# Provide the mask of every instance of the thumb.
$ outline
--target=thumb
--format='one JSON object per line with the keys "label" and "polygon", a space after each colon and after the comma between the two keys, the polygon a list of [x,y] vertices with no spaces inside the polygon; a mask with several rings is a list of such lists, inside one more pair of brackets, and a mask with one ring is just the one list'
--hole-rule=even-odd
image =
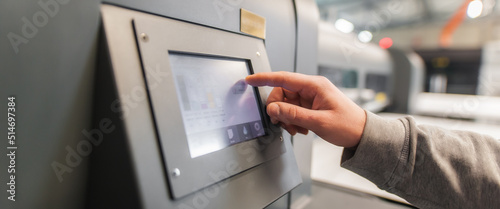
{"label": "thumb", "polygon": [[317,111],[312,110],[288,103],[284,102],[272,102],[267,107],[267,112],[270,117],[275,119],[286,124],[290,124],[305,128],[311,130],[317,127],[317,123],[319,122],[318,118],[320,113]]}

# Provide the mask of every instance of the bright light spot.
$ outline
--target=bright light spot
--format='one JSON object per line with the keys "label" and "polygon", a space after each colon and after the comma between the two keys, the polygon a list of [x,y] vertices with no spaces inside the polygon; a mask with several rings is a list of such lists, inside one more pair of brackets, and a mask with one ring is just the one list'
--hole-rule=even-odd
{"label": "bright light spot", "polygon": [[372,33],[368,31],[364,30],[365,31],[361,31],[358,35],[358,39],[363,43],[367,43],[371,41],[373,37]]}
{"label": "bright light spot", "polygon": [[354,29],[354,25],[350,22],[344,19],[338,19],[335,23],[335,28],[344,33],[349,33],[353,31]]}
{"label": "bright light spot", "polygon": [[390,48],[393,44],[393,40],[391,38],[387,37],[384,38],[379,41],[379,46],[384,49],[386,49]]}
{"label": "bright light spot", "polygon": [[471,1],[468,6],[467,13],[468,17],[472,18],[476,18],[480,16],[482,12],[483,8],[483,4],[481,0],[473,0],[475,1]]}

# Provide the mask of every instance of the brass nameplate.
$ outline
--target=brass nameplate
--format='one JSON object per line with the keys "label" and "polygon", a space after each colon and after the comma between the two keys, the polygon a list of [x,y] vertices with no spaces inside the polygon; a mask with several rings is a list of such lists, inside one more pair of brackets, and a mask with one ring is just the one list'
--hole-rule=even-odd
{"label": "brass nameplate", "polygon": [[266,27],[266,22],[265,18],[249,11],[244,9],[241,9],[240,26],[240,31],[257,37],[260,38],[265,39]]}

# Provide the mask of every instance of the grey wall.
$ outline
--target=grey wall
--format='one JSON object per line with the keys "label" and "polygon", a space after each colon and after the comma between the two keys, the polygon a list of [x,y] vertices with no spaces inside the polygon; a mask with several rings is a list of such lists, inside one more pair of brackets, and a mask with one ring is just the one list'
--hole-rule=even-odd
{"label": "grey wall", "polygon": [[[99,0],[61,0],[62,4],[53,0],[30,1],[26,0],[1,0],[0,6],[0,108],[2,113],[0,117],[1,152],[0,163],[0,208],[78,208],[83,205],[86,167],[83,162],[73,168],[73,172],[64,174],[62,183],[58,179],[50,165],[55,161],[65,164],[66,146],[75,149],[76,144],[85,138],[80,131],[88,128],[91,116],[91,98],[94,64],[94,55],[97,39],[99,20]],[[6,133],[7,96],[16,95],[16,137],[18,150],[16,152],[16,202],[7,201],[7,182]],[[27,43],[19,44],[17,53],[8,39],[9,32],[25,37]],[[30,21],[27,25],[33,24],[33,16],[38,18],[33,26],[37,31],[27,31],[23,34],[22,30],[25,24],[21,19],[25,18]],[[38,5],[47,2],[57,4],[49,7],[50,15]]]}

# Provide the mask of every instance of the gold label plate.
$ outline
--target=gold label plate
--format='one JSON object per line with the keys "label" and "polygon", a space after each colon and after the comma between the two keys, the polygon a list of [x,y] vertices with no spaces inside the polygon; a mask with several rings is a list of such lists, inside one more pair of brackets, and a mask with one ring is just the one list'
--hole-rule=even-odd
{"label": "gold label plate", "polygon": [[240,26],[240,31],[262,39],[265,39],[266,31],[266,22],[265,18],[247,10],[243,9],[241,9]]}

